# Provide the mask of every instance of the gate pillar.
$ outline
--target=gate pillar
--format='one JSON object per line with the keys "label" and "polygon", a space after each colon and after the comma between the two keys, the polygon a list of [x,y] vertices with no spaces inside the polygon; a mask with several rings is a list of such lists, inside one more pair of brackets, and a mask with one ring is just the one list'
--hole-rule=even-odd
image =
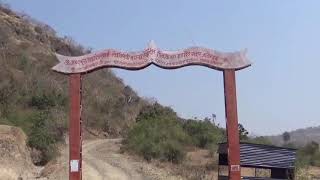
{"label": "gate pillar", "polygon": [[70,100],[70,104],[69,135],[69,180],[81,180],[82,178],[82,173],[81,175],[82,167],[82,146],[81,123],[81,88],[81,74],[70,74],[69,77]]}
{"label": "gate pillar", "polygon": [[235,70],[231,69],[228,69],[223,71],[224,83],[225,105],[226,124],[228,147],[228,155],[229,175],[229,179],[232,180],[240,180],[241,176],[240,157],[240,148],[238,124],[237,106],[236,89],[236,85]]}

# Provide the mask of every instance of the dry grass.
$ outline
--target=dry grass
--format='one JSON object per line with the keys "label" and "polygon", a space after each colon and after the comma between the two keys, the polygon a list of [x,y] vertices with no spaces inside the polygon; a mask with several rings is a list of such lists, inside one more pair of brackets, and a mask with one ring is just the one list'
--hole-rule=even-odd
{"label": "dry grass", "polygon": [[187,153],[186,158],[181,164],[177,165],[167,165],[171,171],[176,174],[181,176],[189,180],[216,180],[217,178],[218,167],[217,164],[217,154],[214,154],[214,157],[212,157],[210,151],[208,150],[197,148],[192,148],[192,150]]}
{"label": "dry grass", "polygon": [[308,174],[314,179],[320,179],[320,167],[316,167],[312,166],[313,167],[309,167],[307,170],[307,174]]}
{"label": "dry grass", "polygon": [[[4,108],[1,104],[6,104],[5,108],[13,113],[29,108],[28,102],[33,95],[57,93],[63,97],[68,98],[68,78],[50,70],[58,62],[53,53],[57,52],[61,54],[74,56],[86,53],[90,51],[77,43],[69,37],[58,37],[52,28],[24,14],[18,14],[14,12],[7,7],[0,5],[0,62],[3,66],[0,67],[0,93],[4,92],[3,88],[10,89],[11,94],[0,95],[0,117],[7,113],[2,112]],[[118,136],[122,133],[135,122],[135,118],[144,102],[131,88],[127,86],[109,70],[101,70],[85,76],[83,80],[84,88],[83,103],[84,107],[83,114],[85,125],[98,130],[112,136]],[[59,117],[53,118],[60,124],[66,125],[67,117],[67,108],[61,107],[52,107],[53,114],[59,114]],[[8,81],[9,85],[4,86],[2,82]],[[1,97],[9,97],[5,99],[1,99]],[[37,111],[34,107],[30,108]]]}

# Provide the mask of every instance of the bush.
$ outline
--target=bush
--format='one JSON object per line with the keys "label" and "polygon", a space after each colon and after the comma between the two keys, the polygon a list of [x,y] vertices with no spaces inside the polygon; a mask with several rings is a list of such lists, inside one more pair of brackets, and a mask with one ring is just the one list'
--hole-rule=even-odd
{"label": "bush", "polygon": [[164,159],[173,163],[178,163],[182,161],[185,156],[185,150],[184,152],[182,145],[181,147],[181,143],[177,143],[176,141],[172,141],[168,140],[168,141],[163,142],[164,152],[164,157],[167,159]]}
{"label": "bush", "polygon": [[296,168],[299,169],[303,169],[307,167],[308,166],[316,166],[320,167],[320,155],[319,144],[315,142],[312,142],[305,145],[305,146],[298,149],[296,163]]}
{"label": "bush", "polygon": [[140,120],[129,132],[126,140],[126,144],[127,148],[143,156],[147,160],[151,160],[152,158],[156,158],[169,161],[176,163],[183,159],[184,155],[183,151],[182,146],[187,141],[188,137],[183,130],[181,126],[176,119],[172,119],[164,117],[156,117],[158,118]]}
{"label": "bush", "polygon": [[168,161],[175,163],[179,163],[184,157],[185,153],[183,147],[189,140],[187,135],[184,131],[180,122],[175,115],[175,112],[168,108],[161,107],[158,103],[154,105],[145,107],[137,117],[138,121],[130,130],[125,140],[124,139],[125,148],[136,153],[142,155],[147,161],[155,158]]}
{"label": "bush", "polygon": [[57,94],[53,92],[51,93],[46,94],[42,93],[38,94],[32,96],[29,103],[30,106],[35,107],[40,110],[45,110],[49,108],[49,107],[53,107],[58,105],[59,106],[65,106],[67,103],[67,99],[64,95],[60,94]]}
{"label": "bush", "polygon": [[26,71],[29,67],[30,66],[28,57],[25,55],[23,53],[17,62],[17,67],[19,70]]}
{"label": "bush", "polygon": [[258,144],[267,145],[272,145],[272,143],[268,138],[261,136],[258,137],[250,138],[247,140],[244,141],[246,142]]}
{"label": "bush", "polygon": [[40,161],[35,165],[43,165],[53,158],[56,153],[56,149],[54,144],[55,144],[57,140],[62,137],[60,137],[54,136],[54,134],[50,128],[50,126],[47,112],[40,112],[42,113],[35,114],[32,118],[34,119],[30,120],[34,122],[30,132],[28,135],[28,144],[31,148],[35,148],[41,152],[41,156]]}
{"label": "bush", "polygon": [[222,140],[224,136],[223,133],[224,130],[214,125],[211,121],[207,119],[203,121],[193,120],[181,120],[171,108],[162,106],[157,103],[143,107],[137,118],[137,123],[130,129],[128,134],[124,141],[124,148],[128,150],[143,156],[146,160],[157,159],[168,161],[174,163],[178,163],[182,161],[185,156],[186,151],[185,147],[192,146],[197,146],[201,148],[207,148],[212,151],[216,151],[216,144]]}
{"label": "bush", "polygon": [[55,105],[54,100],[55,99],[51,98],[48,96],[44,94],[40,94],[42,95],[36,95],[32,96],[30,102],[30,106],[36,107],[37,108],[41,110],[43,110],[47,108],[47,107],[51,107]]}
{"label": "bush", "polygon": [[314,154],[313,155],[310,162],[310,165],[320,167],[320,152],[319,151]]}
{"label": "bush", "polygon": [[161,117],[171,118],[177,120],[178,118],[177,114],[172,109],[168,107],[164,107],[158,103],[157,102],[152,105],[148,105],[144,107],[141,109],[139,114],[136,119],[137,122],[141,120],[152,119],[156,118]]}
{"label": "bush", "polygon": [[14,15],[14,12],[11,10],[9,5],[5,3],[4,4],[1,0],[0,2],[0,10],[9,15]]}
{"label": "bush", "polygon": [[209,121],[189,120],[188,120],[184,122],[183,127],[187,134],[191,137],[192,143],[192,144],[201,148],[203,148],[207,147],[211,144],[215,144],[221,142],[223,138],[223,130],[213,124]]}
{"label": "bush", "polygon": [[9,114],[10,110],[10,105],[12,104],[12,100],[14,96],[15,90],[12,80],[13,79],[5,80],[0,79],[0,116],[6,117]]}

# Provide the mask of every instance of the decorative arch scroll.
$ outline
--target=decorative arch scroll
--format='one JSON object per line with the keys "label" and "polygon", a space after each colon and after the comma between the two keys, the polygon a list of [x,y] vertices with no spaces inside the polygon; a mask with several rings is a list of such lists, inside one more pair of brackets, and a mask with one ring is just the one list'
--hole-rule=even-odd
{"label": "decorative arch scroll", "polygon": [[165,51],[158,48],[152,41],[145,50],[133,52],[128,52],[112,49],[108,49],[101,51],[76,57],[64,56],[56,53],[57,58],[60,62],[52,68],[54,71],[68,75],[70,80],[69,89],[70,87],[70,110],[69,133],[69,180],[81,180],[82,166],[82,147],[81,110],[82,106],[81,102],[82,92],[81,77],[86,75],[82,73],[91,72],[101,68],[116,67],[131,70],[137,70],[142,69],[152,64],[165,69],[173,69],[191,65],[199,65],[222,71],[223,70],[225,102],[225,106],[227,126],[228,152],[229,179],[240,179],[241,175],[240,166],[240,153],[237,110],[236,89],[236,84],[235,71],[245,68],[251,65],[246,55],[247,50],[229,53],[220,52],[211,49],[199,47],[192,47],[176,51]]}
{"label": "decorative arch scroll", "polygon": [[147,48],[141,51],[132,52],[128,52],[112,49],[108,49],[97,52],[75,57],[65,56],[58,54],[56,56],[60,63],[52,68],[55,71],[66,74],[83,73],[106,67],[114,67],[132,70],[137,70],[142,69],[152,64],[165,69],[174,69],[192,65],[200,65],[219,70],[225,70],[230,69],[239,70],[250,66],[251,64],[246,55],[246,50],[229,53],[220,52],[211,49],[200,47],[192,47],[176,51],[166,51],[159,49],[152,41],[148,44]]}

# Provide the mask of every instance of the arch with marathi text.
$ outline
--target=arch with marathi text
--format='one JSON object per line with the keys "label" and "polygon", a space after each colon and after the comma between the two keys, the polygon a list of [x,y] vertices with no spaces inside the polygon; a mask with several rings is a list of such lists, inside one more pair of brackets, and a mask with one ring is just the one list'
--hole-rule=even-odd
{"label": "arch with marathi text", "polygon": [[108,49],[76,57],[66,56],[56,54],[59,63],[51,69],[55,71],[69,76],[70,102],[69,140],[69,180],[78,180],[82,179],[82,145],[81,112],[82,107],[81,102],[82,95],[81,90],[82,86],[81,81],[83,75],[102,68],[111,68],[113,67],[130,70],[139,70],[147,67],[152,64],[165,69],[174,69],[186,66],[197,65],[203,66],[221,71],[223,71],[224,83],[225,105],[225,109],[227,129],[229,175],[229,179],[233,179],[240,180],[240,152],[238,126],[237,104],[236,93],[236,81],[235,72],[251,65],[246,55],[246,50],[228,53],[201,47],[192,47],[176,51],[165,51],[158,48],[152,41],[145,49],[141,51],[129,52],[112,49]]}

